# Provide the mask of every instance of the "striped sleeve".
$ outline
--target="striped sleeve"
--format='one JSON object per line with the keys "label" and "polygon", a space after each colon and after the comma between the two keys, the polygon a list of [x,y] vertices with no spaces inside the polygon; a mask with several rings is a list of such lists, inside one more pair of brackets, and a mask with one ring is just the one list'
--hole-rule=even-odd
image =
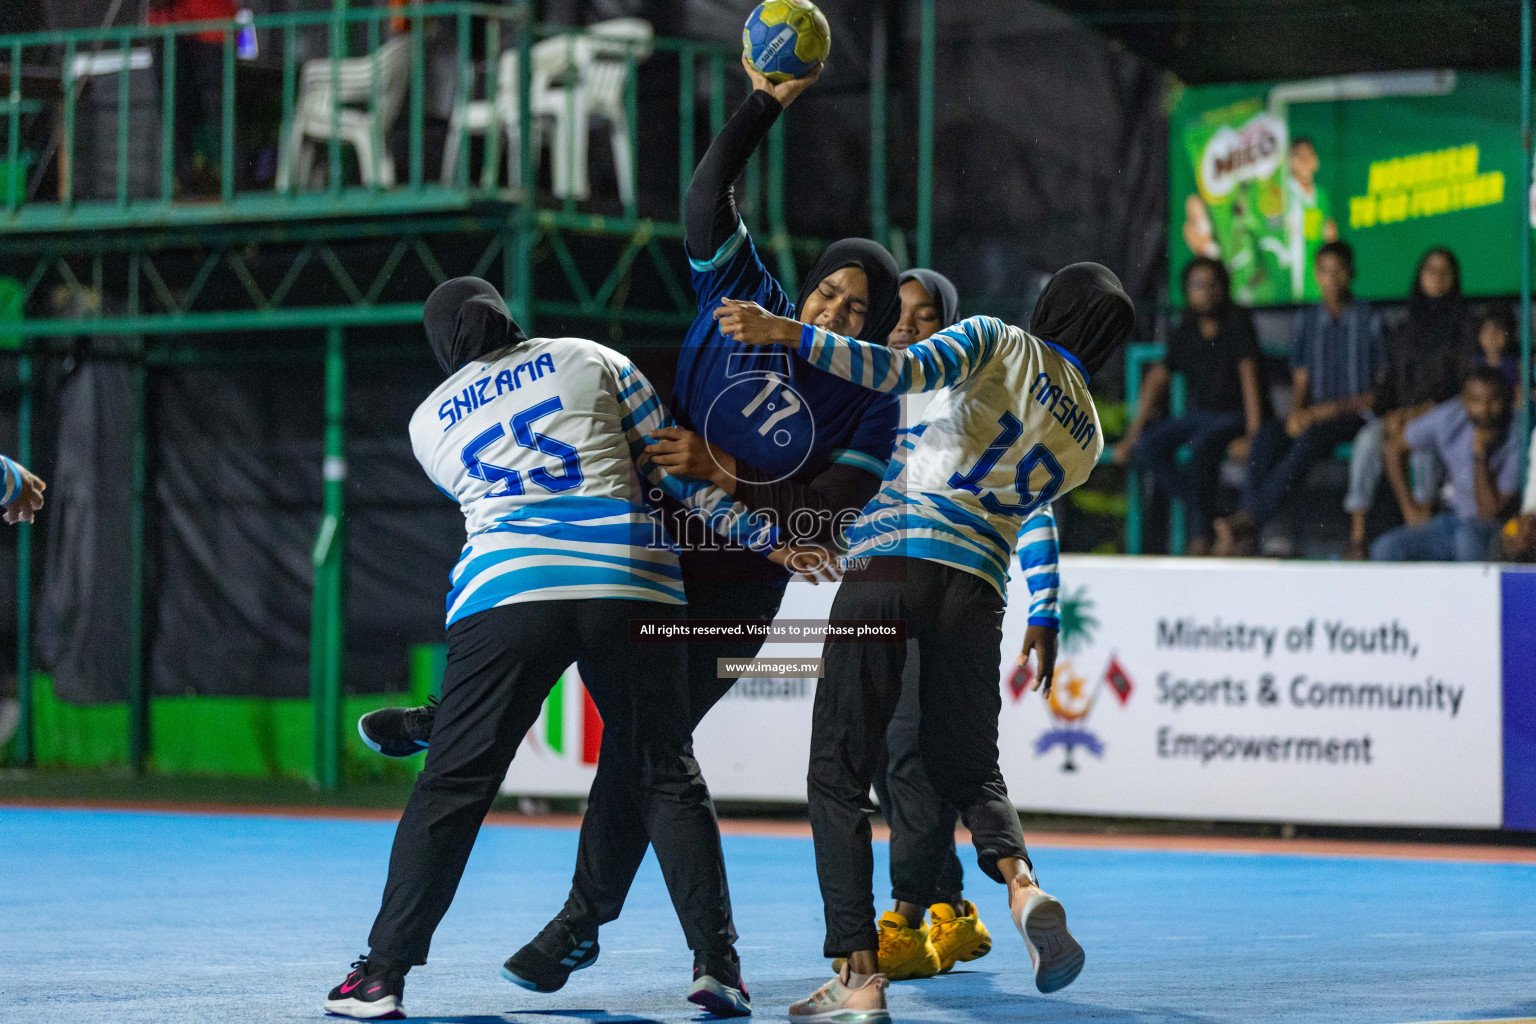
{"label": "striped sleeve", "polygon": [[[1528,473],[1520,512],[1525,515],[1536,515],[1536,469]],[[1528,465],[1536,466],[1536,430],[1532,430],[1531,443]]]}
{"label": "striped sleeve", "polygon": [[854,340],[808,325],[803,326],[798,353],[815,367],[867,388],[889,393],[933,391],[965,381],[994,355],[1003,330],[1002,322],[990,317],[971,317],[905,349],[892,349],[885,345]]}
{"label": "striped sleeve", "polygon": [[871,455],[855,449],[836,449],[831,454],[831,459],[833,463],[851,466],[873,474],[878,477],[883,475],[889,460],[883,462]]}
{"label": "striped sleeve", "polygon": [[1059,630],[1059,547],[1057,530],[1050,506],[1046,504],[1024,522],[1020,529],[1017,550],[1020,566],[1030,593],[1028,623]]}
{"label": "striped sleeve", "polygon": [[0,455],[0,464],[3,468],[4,480],[4,492],[0,499],[0,504],[10,504],[19,498],[22,490],[23,477],[19,464],[8,457]]}
{"label": "striped sleeve", "polygon": [[630,455],[641,477],[664,494],[705,518],[717,533],[739,541],[752,550],[765,554],[777,545],[778,533],[765,516],[756,514],[715,485],[687,477],[673,476],[652,462],[646,452],[647,437],[657,428],[673,425],[648,379],[630,362],[623,360],[618,365],[617,397],[622,415],[621,424]]}

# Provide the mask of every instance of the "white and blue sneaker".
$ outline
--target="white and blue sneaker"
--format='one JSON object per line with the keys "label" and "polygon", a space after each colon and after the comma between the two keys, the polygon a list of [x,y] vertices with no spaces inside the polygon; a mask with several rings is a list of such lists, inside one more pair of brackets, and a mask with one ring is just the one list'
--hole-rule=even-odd
{"label": "white and blue sneaker", "polygon": [[358,733],[364,744],[377,753],[389,758],[405,758],[424,752],[428,747],[438,702],[437,697],[431,697],[427,705],[408,708],[385,708],[363,715],[358,721]]}
{"label": "white and blue sneaker", "polygon": [[1032,962],[1034,978],[1038,990],[1043,993],[1055,992],[1072,983],[1082,971],[1085,961],[1085,952],[1067,928],[1065,910],[1058,900],[1032,884],[1016,893],[1010,908],[1015,924],[1024,940]]}

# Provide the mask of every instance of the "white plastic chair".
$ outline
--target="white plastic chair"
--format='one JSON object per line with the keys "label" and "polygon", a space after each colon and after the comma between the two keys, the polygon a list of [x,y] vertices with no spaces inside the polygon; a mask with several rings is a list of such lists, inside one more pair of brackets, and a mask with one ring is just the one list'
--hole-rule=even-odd
{"label": "white plastic chair", "polygon": [[[497,66],[497,93],[494,113],[489,100],[470,100],[454,107],[446,136],[442,161],[441,180],[446,184],[454,184],[461,141],[464,135],[486,135],[495,124],[504,137],[509,184],[513,187],[520,185],[520,160],[518,51],[510,50],[501,54]],[[531,49],[533,70],[530,96],[538,96],[549,89],[549,80],[565,69],[564,57],[554,60],[549,49],[541,43]],[[536,160],[541,148],[544,120],[535,115],[531,128],[531,138]],[[480,183],[482,187],[494,186],[497,168],[487,159],[482,166]]]}
{"label": "white plastic chair", "polygon": [[392,187],[396,180],[394,163],[384,142],[403,106],[409,83],[409,56],[406,37],[400,35],[368,56],[334,61],[337,98],[332,97],[333,62],[328,57],[306,61],[301,68],[299,93],[275,189],[286,192],[295,174],[301,185],[308,185],[316,162],[316,142],[327,142],[333,137],[354,148],[364,186]]}
{"label": "white plastic chair", "polygon": [[651,24],[640,18],[616,18],[592,25],[583,40],[587,45],[577,50],[577,85],[582,116],[577,118],[572,159],[574,173],[573,192],[579,198],[587,198],[590,193],[588,166],[588,145],[589,119],[599,117],[609,121],[611,145],[620,197],[626,207],[632,206],[635,200],[634,153],[625,104],[629,55],[633,55],[636,65],[648,58],[652,52],[653,30]]}
{"label": "white plastic chair", "polygon": [[[506,51],[499,57],[497,78],[498,90],[495,117],[490,101],[474,100],[454,104],[445,140],[441,166],[441,179],[444,184],[454,184],[461,141],[464,135],[486,135],[494,123],[506,137],[509,184],[516,188],[520,180],[520,161],[517,154],[521,136],[518,130],[519,106],[516,101],[518,52]],[[480,181],[482,188],[494,185],[495,167],[487,160],[483,163]],[[535,118],[533,131],[538,132],[538,122]],[[510,110],[505,109],[510,98]]]}
{"label": "white plastic chair", "polygon": [[[624,103],[629,53],[633,53],[637,63],[651,55],[653,31],[649,23],[637,18],[622,18],[595,24],[584,34],[548,38],[530,47],[530,139],[537,157],[541,154],[546,125],[552,127],[552,187],[558,197],[574,196],[585,200],[590,194],[587,135],[593,115],[608,119],[621,200],[628,206],[634,202],[634,155]],[[514,187],[520,183],[517,52],[508,50],[497,61],[497,94],[494,115],[489,100],[472,100],[455,107],[445,142],[442,179],[446,183],[453,183],[462,135],[487,133],[494,122],[505,136],[508,180]],[[494,183],[496,167],[482,166],[481,185],[487,187]]]}
{"label": "white plastic chair", "polygon": [[[454,108],[445,141],[441,176],[444,183],[454,183],[462,135],[485,135],[495,123],[505,138],[509,183],[515,188],[520,182],[520,148],[518,86],[518,51],[510,50],[503,53],[497,62],[497,92],[494,115],[489,100],[468,100]],[[574,50],[564,37],[545,39],[530,48],[531,66],[530,107],[533,117],[530,134],[536,161],[541,155],[545,125],[553,123],[556,139],[554,165],[554,192],[562,197],[569,192],[570,171],[568,167],[567,114],[563,81],[572,66]],[[497,169],[488,162],[482,166],[481,186],[493,186]]]}

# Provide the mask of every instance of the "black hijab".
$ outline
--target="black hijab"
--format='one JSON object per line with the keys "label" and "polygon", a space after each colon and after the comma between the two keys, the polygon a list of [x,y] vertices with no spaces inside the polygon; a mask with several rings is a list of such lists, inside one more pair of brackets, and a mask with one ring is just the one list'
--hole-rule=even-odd
{"label": "black hijab", "polygon": [[947,328],[957,322],[958,314],[958,292],[952,281],[944,275],[934,270],[923,268],[915,268],[902,273],[898,279],[898,288],[909,281],[916,281],[923,287],[938,308],[940,329]]}
{"label": "black hijab", "polygon": [[1091,377],[1127,342],[1134,325],[1134,308],[1116,276],[1107,268],[1097,263],[1083,262],[1067,266],[1052,276],[1039,298],[1031,319],[1030,333],[1060,347],[1078,359]]}
{"label": "black hijab", "polygon": [[424,325],[428,341],[434,355],[446,374],[452,374],[464,365],[494,351],[526,340],[526,335],[514,321],[507,306],[495,288],[484,280],[474,277],[458,277],[438,286],[429,296],[424,307]]}
{"label": "black hijab", "polygon": [[795,319],[800,318],[807,297],[827,277],[844,267],[855,266],[864,271],[868,282],[868,297],[864,326],[856,340],[884,343],[899,320],[901,311],[897,280],[898,268],[891,254],[878,242],[861,238],[844,238],[827,247],[805,278],[795,310]]}
{"label": "black hijab", "polygon": [[[1461,274],[1458,260],[1448,248],[1434,247],[1425,252],[1415,269],[1401,341],[1402,353],[1405,361],[1437,351],[1462,347],[1465,330],[1465,310],[1461,292]],[[1443,296],[1434,299],[1423,292],[1421,281],[1424,267],[1435,255],[1443,256],[1451,267],[1453,279],[1451,290]]]}
{"label": "black hijab", "polygon": [[[1393,338],[1386,365],[1381,368],[1373,388],[1373,404],[1378,415],[1400,408],[1444,401],[1459,395],[1465,369],[1467,338],[1466,309],[1462,298],[1460,266],[1453,252],[1443,247],[1433,247],[1425,252],[1416,266],[1407,307],[1407,317]],[[1452,271],[1452,285],[1448,294],[1435,298],[1425,294],[1421,284],[1424,266],[1437,254],[1447,258]]]}

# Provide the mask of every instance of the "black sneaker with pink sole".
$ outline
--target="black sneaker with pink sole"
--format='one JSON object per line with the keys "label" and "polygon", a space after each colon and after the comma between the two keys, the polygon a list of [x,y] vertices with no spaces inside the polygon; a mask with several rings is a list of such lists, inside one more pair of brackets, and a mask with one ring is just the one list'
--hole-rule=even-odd
{"label": "black sneaker with pink sole", "polygon": [[718,1017],[748,1016],[752,1013],[749,994],[740,972],[739,961],[734,950],[729,949],[719,954],[695,954],[694,979],[687,999]]}
{"label": "black sneaker with pink sole", "polygon": [[388,965],[371,963],[366,955],[352,964],[352,969],[341,984],[332,989],[324,1005],[327,1014],[358,1019],[401,1019],[406,1016],[403,1006],[404,973]]}

